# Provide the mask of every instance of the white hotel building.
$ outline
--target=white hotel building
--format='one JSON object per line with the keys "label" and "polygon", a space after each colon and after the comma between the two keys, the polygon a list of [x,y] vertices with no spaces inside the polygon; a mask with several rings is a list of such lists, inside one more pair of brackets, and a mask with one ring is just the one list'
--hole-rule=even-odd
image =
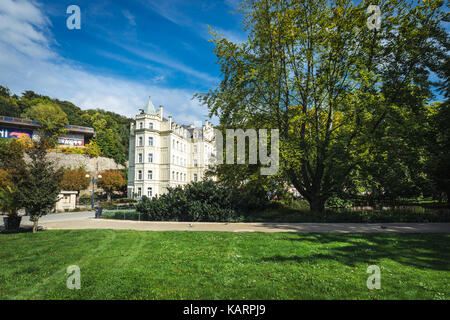
{"label": "white hotel building", "polygon": [[215,155],[214,136],[214,128],[208,121],[200,128],[196,128],[192,125],[188,126],[178,124],[172,121],[172,116],[164,118],[162,105],[157,111],[149,98],[148,104],[136,117],[130,128],[129,168],[128,175],[128,197],[132,198],[151,197],[166,193],[168,187],[183,186],[192,181],[199,181],[204,179],[205,173],[209,166],[213,164],[211,157]]}

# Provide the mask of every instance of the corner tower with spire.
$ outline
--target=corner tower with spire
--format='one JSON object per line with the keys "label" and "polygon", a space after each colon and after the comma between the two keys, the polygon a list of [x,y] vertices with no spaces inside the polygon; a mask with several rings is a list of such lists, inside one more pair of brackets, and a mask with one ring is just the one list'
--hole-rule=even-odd
{"label": "corner tower with spire", "polygon": [[196,128],[192,125],[179,125],[173,121],[171,116],[163,118],[163,105],[157,111],[150,96],[147,103],[139,112],[130,127],[129,165],[128,180],[128,197],[138,199],[143,196],[152,197],[166,193],[168,187],[182,186],[192,181],[199,181],[203,179],[206,171],[212,164],[211,157],[215,156],[215,149],[212,132],[213,128],[212,124],[206,120],[205,125]]}

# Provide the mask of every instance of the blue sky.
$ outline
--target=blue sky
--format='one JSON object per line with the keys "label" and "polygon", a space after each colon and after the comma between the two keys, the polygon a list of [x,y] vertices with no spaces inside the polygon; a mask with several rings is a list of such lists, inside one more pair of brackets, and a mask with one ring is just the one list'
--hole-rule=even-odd
{"label": "blue sky", "polygon": [[[77,0],[42,1],[32,0],[0,0],[0,84],[8,87],[17,95],[26,90],[31,90],[63,100],[69,100],[83,108],[102,108],[132,117],[143,106],[150,95],[155,106],[164,105],[166,114],[171,113],[177,122],[184,123],[206,120],[208,111],[196,101],[191,99],[194,93],[206,91],[218,84],[220,73],[213,51],[208,25],[232,41],[240,42],[247,39],[241,25],[241,15],[235,14],[238,0],[107,0],[99,1]],[[81,10],[81,30],[69,30],[66,26],[66,20],[70,15],[66,11],[69,5],[78,5]]]}

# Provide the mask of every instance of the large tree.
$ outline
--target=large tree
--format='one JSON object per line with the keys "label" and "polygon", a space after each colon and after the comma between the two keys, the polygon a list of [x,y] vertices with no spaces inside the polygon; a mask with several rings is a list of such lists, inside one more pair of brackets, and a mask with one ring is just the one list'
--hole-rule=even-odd
{"label": "large tree", "polygon": [[86,179],[87,171],[82,168],[79,168],[71,170],[66,170],[63,175],[60,185],[60,189],[68,191],[78,191],[77,198],[78,203],[78,196],[80,191],[88,188],[90,182],[87,177]]}
{"label": "large tree", "polygon": [[396,114],[420,110],[432,96],[429,70],[448,58],[439,40],[445,32],[441,26],[443,1],[424,1],[418,4],[404,0],[383,1],[380,5],[382,16],[381,28],[369,28],[367,22],[369,16],[366,12],[369,2],[363,1],[358,3],[348,0],[329,1],[324,0],[246,0],[241,7],[249,37],[243,44],[235,44],[217,34],[213,42],[223,78],[218,88],[197,96],[209,107],[211,115],[218,115],[223,127],[280,129],[280,141],[281,169],[302,196],[308,200],[312,210],[322,211],[328,197],[345,189],[352,172],[360,167],[369,153],[374,140],[388,133],[386,123],[390,123]]}
{"label": "large tree", "polygon": [[109,170],[105,170],[100,173],[101,177],[96,184],[103,189],[107,194],[108,201],[111,201],[113,193],[122,189],[126,185],[126,181],[123,174],[121,170],[116,170],[113,169]]}

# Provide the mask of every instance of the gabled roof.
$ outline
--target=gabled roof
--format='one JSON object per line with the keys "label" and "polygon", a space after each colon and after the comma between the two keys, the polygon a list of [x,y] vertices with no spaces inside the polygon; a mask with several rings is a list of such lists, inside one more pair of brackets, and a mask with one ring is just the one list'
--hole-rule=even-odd
{"label": "gabled roof", "polygon": [[144,109],[144,113],[147,114],[157,114],[156,110],[151,100],[151,98],[149,95],[149,99],[147,104]]}

